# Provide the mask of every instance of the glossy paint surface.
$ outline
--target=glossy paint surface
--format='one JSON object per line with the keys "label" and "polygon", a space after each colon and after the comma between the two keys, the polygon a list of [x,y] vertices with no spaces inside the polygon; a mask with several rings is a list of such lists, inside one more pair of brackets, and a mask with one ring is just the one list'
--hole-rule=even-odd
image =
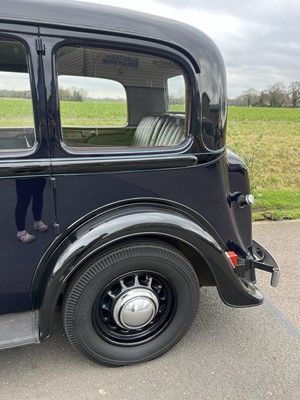
{"label": "glossy paint surface", "polygon": [[[80,3],[71,7],[68,1],[61,4],[31,1],[1,1],[5,5],[0,12],[0,31],[9,37],[22,40],[27,46],[31,68],[33,101],[35,105],[35,115],[37,146],[33,153],[12,157],[2,157],[0,161],[0,188],[2,195],[1,217],[2,221],[1,250],[0,313],[24,311],[32,307],[31,291],[34,275],[41,278],[34,281],[39,283],[34,289],[36,295],[46,292],[50,277],[55,279],[55,264],[58,260],[54,255],[39,265],[44,253],[54,240],[53,250],[64,238],[64,232],[71,233],[68,240],[72,242],[72,226],[96,210],[119,201],[127,202],[136,199],[150,199],[159,206],[166,201],[173,202],[206,220],[210,226],[213,240],[221,241],[223,251],[230,240],[246,252],[251,245],[251,217],[249,209],[240,210],[227,199],[232,191],[249,191],[247,173],[244,167],[233,167],[234,162],[229,162],[225,151],[226,127],[226,87],[223,61],[216,47],[206,36],[192,28],[156,17],[147,17],[140,14],[87,5],[84,11]],[[163,54],[167,52],[183,62],[193,83],[189,138],[181,146],[140,153],[136,150],[123,153],[72,154],[66,150],[62,143],[54,60],[56,48],[66,41],[65,37],[76,43],[120,43]],[[26,209],[26,229],[31,230],[33,222],[31,205],[25,206],[28,202],[28,195],[33,205],[34,191],[26,189],[20,191],[27,194],[26,202],[16,188],[20,186],[37,187],[41,179],[44,183],[38,201],[42,209],[42,220],[49,226],[46,232],[36,232],[35,240],[27,244],[21,243],[16,236],[16,220],[14,216],[17,202]],[[220,254],[210,261],[219,269],[218,281],[224,293],[237,290],[226,296],[234,298],[234,304],[245,304],[243,287],[237,284],[233,272],[223,272],[228,266]],[[36,42],[38,36],[35,26],[39,26],[40,36],[45,46],[45,54],[37,51]],[[61,236],[56,237],[55,225],[60,227]],[[160,223],[159,229],[164,229],[163,219],[159,213]],[[169,234],[170,227],[165,226],[165,234]],[[250,302],[256,303],[257,299],[253,298]],[[18,21],[18,25],[8,24]],[[84,247],[84,241],[79,243]]]}
{"label": "glossy paint surface", "polygon": [[[198,129],[204,128],[201,137],[202,147],[211,151],[219,151],[224,148],[226,141],[227,102],[226,74],[222,57],[214,42],[202,32],[188,25],[172,20],[123,9],[94,4],[68,1],[61,2],[57,0],[52,1],[26,0],[1,0],[2,7],[0,15],[0,20],[18,22],[23,25],[32,24],[39,24],[41,36],[54,35],[62,35],[62,37],[93,38],[101,39],[100,33],[115,42],[124,44],[134,40],[136,48],[144,44],[148,44],[153,48],[158,45],[165,46],[173,51],[177,51],[191,63],[200,89],[199,94],[193,93],[199,100],[199,104],[194,104],[192,112],[197,119]],[[46,52],[50,50],[46,43]]]}

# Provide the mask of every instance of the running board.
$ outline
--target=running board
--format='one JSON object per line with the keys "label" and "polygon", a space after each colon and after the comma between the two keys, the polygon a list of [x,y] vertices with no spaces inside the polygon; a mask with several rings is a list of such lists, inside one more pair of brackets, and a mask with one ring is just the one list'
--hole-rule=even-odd
{"label": "running board", "polygon": [[0,349],[5,349],[30,344],[39,343],[38,316],[38,312],[37,311],[33,312],[30,312],[11,314],[0,315]]}

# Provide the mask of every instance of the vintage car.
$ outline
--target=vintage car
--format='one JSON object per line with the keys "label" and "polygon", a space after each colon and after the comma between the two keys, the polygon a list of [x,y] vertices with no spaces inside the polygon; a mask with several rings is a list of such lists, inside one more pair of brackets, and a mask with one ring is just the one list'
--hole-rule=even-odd
{"label": "vintage car", "polygon": [[171,20],[122,9],[72,1],[0,0],[0,182],[1,188],[0,349],[41,342],[50,337],[55,310],[59,304],[67,337],[77,351],[95,362],[113,366],[127,365],[152,359],[166,352],[180,340],[191,326],[199,306],[199,295],[202,286],[216,286],[222,301],[229,306],[244,307],[262,304],[263,296],[256,286],[255,268],[271,272],[273,287],[278,283],[279,269],[271,255],[251,237],[251,205],[254,200],[250,193],[247,169],[242,159],[226,148],[227,101],[225,68],[220,52],[208,37],[193,27]]}

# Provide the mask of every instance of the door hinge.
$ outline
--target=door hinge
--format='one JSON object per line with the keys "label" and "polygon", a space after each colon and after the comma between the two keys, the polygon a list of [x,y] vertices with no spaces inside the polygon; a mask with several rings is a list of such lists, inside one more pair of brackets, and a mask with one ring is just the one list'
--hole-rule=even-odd
{"label": "door hinge", "polygon": [[43,55],[47,54],[46,53],[45,48],[45,44],[43,39],[41,38],[37,38],[36,41],[36,45],[37,53]]}

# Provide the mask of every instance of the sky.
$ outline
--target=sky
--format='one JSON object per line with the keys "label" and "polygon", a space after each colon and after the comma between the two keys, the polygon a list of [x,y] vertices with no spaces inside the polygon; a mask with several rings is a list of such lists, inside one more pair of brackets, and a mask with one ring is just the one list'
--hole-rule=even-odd
{"label": "sky", "polygon": [[234,98],[238,96],[245,90],[252,88],[260,91],[276,82],[282,82],[288,86],[293,81],[300,81],[300,0],[281,1],[277,0],[249,0],[245,1],[229,0],[125,0],[80,0],[126,8],[158,15],[181,21],[194,26],[209,35],[215,42],[221,51],[226,65],[228,86],[228,98]]}

